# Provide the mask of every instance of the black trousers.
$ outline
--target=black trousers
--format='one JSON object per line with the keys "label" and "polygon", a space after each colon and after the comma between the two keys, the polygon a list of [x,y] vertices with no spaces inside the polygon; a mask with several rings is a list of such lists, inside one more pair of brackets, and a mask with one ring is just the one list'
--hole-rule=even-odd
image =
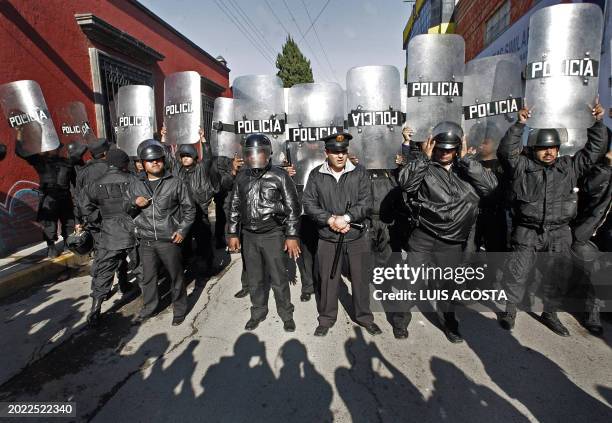
{"label": "black trousers", "polygon": [[342,253],[338,262],[337,270],[334,279],[330,278],[337,243],[320,239],[318,243],[317,256],[318,278],[320,284],[315,292],[316,295],[319,325],[327,327],[333,326],[337,320],[338,304],[338,292],[341,281],[341,270],[345,261],[348,265],[348,269],[351,276],[352,296],[352,302],[355,313],[355,320],[362,325],[370,325],[374,320],[369,305],[369,282],[365,277],[371,265],[370,243],[367,236],[363,236],[357,240],[346,242],[342,245]]}
{"label": "black trousers", "polygon": [[300,221],[300,243],[301,253],[297,261],[301,279],[301,292],[310,294],[314,293],[315,265],[315,257],[317,249],[318,239],[318,228],[316,224],[311,218],[306,215],[302,215]]}
{"label": "black trousers", "polygon": [[[412,232],[408,240],[407,250],[409,254],[409,261],[411,266],[419,266],[422,264],[442,267],[451,266],[460,260],[466,247],[465,243],[451,242],[441,239],[417,227]],[[392,318],[393,326],[399,328],[407,328],[412,316],[411,312],[405,312],[401,313],[393,313]],[[437,307],[440,311],[450,312],[450,304],[443,302],[438,302]],[[441,288],[439,281],[427,281],[430,287],[435,288]],[[456,325],[456,320],[444,321],[444,316],[442,316],[442,324],[452,325]],[[452,288],[455,282],[451,281],[449,285]]]}
{"label": "black trousers", "polygon": [[184,282],[184,270],[182,260],[182,254],[180,245],[167,241],[160,241],[140,240],[140,258],[142,262],[143,276],[141,287],[143,299],[143,308],[141,312],[144,316],[152,313],[156,310],[159,301],[158,290],[158,279],[161,272],[161,266],[163,265],[170,280],[170,289],[173,305],[175,317],[181,317],[185,315],[187,311],[187,301],[186,288]]}
{"label": "black trousers", "polygon": [[[538,267],[543,275],[544,311],[551,312],[556,311],[559,307],[564,295],[568,291],[569,277],[573,266],[570,251],[573,237],[569,226],[565,226],[552,230],[537,230],[518,225],[513,230],[511,243],[512,251],[506,263],[503,280],[509,302],[517,304],[522,302],[528,287],[528,280],[531,273]],[[555,253],[549,256],[534,254],[545,252]],[[531,287],[531,291],[536,291],[536,287]]]}
{"label": "black trousers", "polygon": [[[135,248],[116,250],[108,250],[98,247],[94,260],[96,272],[92,279],[92,298],[104,299],[111,290],[115,274],[117,272],[118,281],[121,292],[126,293],[131,289],[131,285],[128,279],[128,267],[127,258],[130,257],[130,264],[134,265],[134,272],[137,268],[136,263],[138,257]],[[136,275],[136,280],[140,279],[139,275]]]}
{"label": "black trousers", "polygon": [[495,252],[503,252],[508,250],[507,241],[508,226],[506,216],[506,211],[500,208],[498,209],[480,209],[476,224],[474,241],[475,243],[475,251],[479,251],[484,247],[484,251]]}
{"label": "black trousers", "polygon": [[273,231],[265,233],[254,233],[243,230],[242,237],[242,248],[245,272],[248,282],[251,304],[251,318],[262,321],[267,316],[270,285],[274,294],[278,316],[284,321],[292,320],[294,307],[291,303],[289,282],[286,271],[284,246],[285,238],[284,233],[280,231]]}
{"label": "black trousers", "polygon": [[37,220],[42,224],[43,238],[47,243],[56,242],[58,238],[58,220],[61,224],[61,234],[64,239],[74,231],[75,221],[72,198],[71,197],[69,191],[63,192],[51,192],[43,193],[40,199]]}
{"label": "black trousers", "polygon": [[225,226],[227,222],[226,214],[224,206],[228,195],[228,191],[220,191],[214,196],[215,208],[215,226],[214,230],[215,240],[218,249],[226,245],[225,234]]}
{"label": "black trousers", "polygon": [[196,244],[195,254],[196,253],[198,257],[204,260],[209,269],[213,264],[214,255],[212,241],[212,231],[210,222],[207,215],[198,210],[196,217],[189,234],[183,242],[183,253],[186,260],[191,259],[193,254],[193,240]]}

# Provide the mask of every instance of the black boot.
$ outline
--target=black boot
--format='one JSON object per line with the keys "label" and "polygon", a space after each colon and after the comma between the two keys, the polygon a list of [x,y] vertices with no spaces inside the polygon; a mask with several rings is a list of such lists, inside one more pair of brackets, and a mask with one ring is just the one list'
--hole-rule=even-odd
{"label": "black boot", "polygon": [[600,310],[599,306],[593,306],[590,311],[586,313],[583,325],[590,333],[596,336],[603,336],[603,327],[601,323],[600,316]]}
{"label": "black boot", "polygon": [[101,307],[103,300],[98,298],[94,298],[92,302],[92,306],[90,311],[87,317],[87,321],[89,325],[94,326],[99,322],[99,319],[101,311]]}
{"label": "black boot", "polygon": [[48,250],[47,251],[47,257],[51,259],[57,258],[60,254],[59,248],[57,246],[54,241],[47,241]]}
{"label": "black boot", "polygon": [[458,329],[459,323],[457,320],[454,312],[445,312],[443,314],[442,329],[444,333],[448,340],[452,343],[460,343],[464,342],[464,341]]}
{"label": "black boot", "polygon": [[542,312],[541,319],[542,323],[555,333],[560,336],[567,337],[571,335],[568,330],[559,320],[556,312]]}
{"label": "black boot", "polygon": [[517,305],[513,303],[506,303],[506,311],[497,313],[498,321],[501,327],[506,330],[512,330],[515,325],[515,321],[517,313]]}

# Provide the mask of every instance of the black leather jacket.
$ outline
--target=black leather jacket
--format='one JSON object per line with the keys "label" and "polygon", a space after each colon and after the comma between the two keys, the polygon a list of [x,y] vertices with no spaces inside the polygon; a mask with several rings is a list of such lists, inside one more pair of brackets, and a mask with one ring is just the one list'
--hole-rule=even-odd
{"label": "black leather jacket", "polygon": [[465,242],[468,238],[477,216],[480,197],[489,195],[496,189],[498,182],[494,173],[484,168],[480,163],[470,156],[455,160],[448,171],[439,164],[428,159],[423,154],[418,157],[410,162],[400,171],[399,182],[405,194],[405,199],[413,217],[421,228],[441,239],[453,242]]}
{"label": "black leather jacket", "polygon": [[82,193],[82,208],[84,219],[88,224],[92,222],[101,226],[100,235],[98,242],[99,247],[113,251],[131,248],[135,245],[135,230],[133,219],[125,211],[123,205],[124,196],[134,176],[127,172],[123,172],[110,166],[104,176],[83,188]]}
{"label": "black leather jacket", "polygon": [[[601,164],[592,167],[582,182],[578,205],[579,209],[578,215],[572,225],[574,230],[574,237],[577,242],[585,242],[603,231],[610,231],[610,216],[612,216],[612,167],[606,164]],[[606,234],[606,238],[610,239],[610,234]]]}
{"label": "black leather jacket", "polygon": [[269,165],[265,169],[259,170],[243,169],[237,174],[231,196],[227,232],[228,236],[237,236],[239,224],[243,230],[258,233],[262,233],[283,227],[287,238],[298,238],[299,234],[298,228],[301,209],[295,184],[287,172],[280,168]]}
{"label": "black leather jacket", "polygon": [[[154,192],[150,188],[145,174],[132,179],[124,197],[124,209],[134,220],[137,238],[151,240],[171,241],[173,233],[177,232],[186,237],[195,219],[196,209],[187,187],[183,181],[166,171]],[[151,204],[142,209],[135,205],[136,197],[152,198]]]}
{"label": "black leather jacket", "polygon": [[511,198],[515,224],[534,229],[556,229],[569,223],[577,216],[578,181],[593,164],[597,163],[604,154],[607,146],[607,131],[602,122],[596,122],[588,131],[588,140],[584,147],[573,156],[561,156],[549,167],[533,159],[530,152],[522,155],[522,136],[525,125],[517,122],[509,129],[499,145],[497,155],[506,175],[510,178],[512,187]]}
{"label": "black leather jacket", "polygon": [[183,166],[178,162],[174,167],[173,173],[186,183],[190,193],[196,205],[203,214],[208,215],[208,208],[215,194],[219,191],[220,178],[215,165],[213,166],[212,159],[210,151],[210,147],[206,147],[208,143],[204,144],[204,159],[195,163],[194,165],[188,168]]}

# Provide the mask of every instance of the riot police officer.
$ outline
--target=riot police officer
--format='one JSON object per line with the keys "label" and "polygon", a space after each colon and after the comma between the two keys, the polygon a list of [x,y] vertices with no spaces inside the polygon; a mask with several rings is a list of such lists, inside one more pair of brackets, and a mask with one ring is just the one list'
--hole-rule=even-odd
{"label": "riot police officer", "polygon": [[347,262],[352,284],[352,298],[356,321],[372,335],[383,333],[376,324],[369,307],[369,291],[368,280],[363,279],[371,265],[370,245],[365,229],[352,227],[351,223],[361,224],[370,216],[372,205],[372,190],[370,180],[364,167],[358,164],[354,165],[348,158],[349,141],[353,137],[347,133],[339,133],[324,138],[327,161],[311,170],[303,195],[304,210],[317,223],[319,235],[317,251],[318,286],[315,292],[319,316],[315,336],[325,336],[336,321],[338,309],[338,293],[343,262]]}
{"label": "riot police officer", "polygon": [[128,256],[136,269],[137,255],[135,251],[136,242],[134,232],[134,223],[132,219],[125,211],[123,207],[123,198],[133,177],[128,171],[129,159],[126,153],[117,149],[108,152],[107,159],[107,173],[96,181],[83,188],[82,195],[82,207],[85,219],[96,212],[101,219],[100,231],[94,261],[97,270],[92,279],[92,306],[87,318],[88,322],[93,325],[98,322],[102,303],[107,297],[110,292],[115,273],[119,273],[118,278],[120,291],[125,295],[132,291],[132,285],[128,282],[127,269],[124,263]]}
{"label": "riot police officer", "polygon": [[[458,259],[466,248],[471,231],[476,219],[480,197],[490,194],[498,185],[494,173],[485,170],[482,165],[467,153],[465,140],[461,127],[453,122],[442,122],[433,129],[432,135],[423,146],[423,154],[408,163],[400,172],[399,181],[416,224],[410,235],[407,248],[414,266],[419,266],[432,260],[438,265],[442,263],[451,264]],[[451,305],[446,302],[438,302],[438,309],[443,331],[450,342],[457,343],[463,341],[458,329],[459,325]],[[432,289],[436,285],[440,281],[430,281]]]}
{"label": "riot police officer", "polygon": [[268,310],[268,298],[267,277],[269,277],[279,316],[283,321],[284,331],[294,332],[296,327],[293,318],[294,308],[290,300],[290,290],[285,268],[285,250],[291,258],[295,259],[300,255],[298,226],[301,209],[298,200],[295,184],[285,171],[271,164],[271,142],[268,137],[262,134],[251,134],[246,138],[243,148],[243,157],[247,168],[239,172],[236,178],[231,196],[227,229],[227,241],[230,251],[237,251],[241,246],[238,231],[239,224],[242,237],[242,251],[251,302],[251,317],[245,325],[245,330],[253,330],[266,318]]}
{"label": "riot police officer", "polygon": [[182,254],[180,245],[188,234],[196,214],[196,210],[186,185],[182,180],[165,170],[165,149],[161,144],[153,140],[146,140],[146,146],[139,151],[139,157],[143,163],[146,174],[132,180],[124,198],[124,209],[134,220],[140,247],[140,258],[143,270],[141,288],[143,296],[143,307],[138,317],[140,321],[146,320],[155,313],[158,305],[158,292],[157,283],[161,264],[165,269],[171,282],[171,293],[174,311],[172,326],[180,325],[184,321],[187,311],[187,301]]}
{"label": "riot police officer", "polygon": [[198,257],[204,260],[207,273],[213,274],[213,263],[214,255],[213,251],[211,226],[208,216],[208,209],[214,195],[218,191],[220,182],[218,174],[212,164],[212,158],[209,144],[204,139],[202,130],[199,137],[203,148],[203,160],[198,161],[198,152],[193,144],[184,144],[180,145],[177,152],[180,162],[175,168],[174,173],[185,182],[196,205],[196,218],[189,235],[184,244],[184,252],[187,260],[191,256],[192,244],[192,238],[196,241],[196,250]]}
{"label": "riot police officer", "polygon": [[39,187],[41,194],[38,210],[37,219],[42,225],[43,233],[43,238],[48,247],[48,258],[56,258],[62,253],[55,243],[58,238],[58,220],[61,224],[61,231],[64,241],[74,230],[75,225],[74,208],[71,192],[71,185],[75,180],[74,166],[70,160],[59,155],[63,145],[54,150],[38,154],[26,155],[21,146],[23,133],[21,129],[17,129],[16,154],[28,162],[36,171],[39,177]]}
{"label": "riot police officer", "polygon": [[544,311],[540,319],[547,327],[560,336],[569,336],[569,332],[557,316],[563,283],[566,279],[571,263],[569,253],[572,242],[572,235],[569,223],[576,217],[578,191],[577,184],[581,176],[606,153],[607,133],[602,121],[604,110],[598,102],[592,112],[595,122],[588,132],[588,140],[584,147],[573,156],[559,157],[560,137],[557,129],[539,129],[530,134],[526,151],[522,154],[522,135],[531,113],[526,107],[518,112],[518,121],[510,127],[501,142],[497,154],[500,162],[512,181],[513,232],[511,238],[512,253],[504,280],[508,297],[505,311],[498,314],[499,322],[504,329],[510,330],[514,326],[518,304],[522,301],[525,294],[528,275],[536,262],[536,252],[557,252],[548,271],[544,275]]}

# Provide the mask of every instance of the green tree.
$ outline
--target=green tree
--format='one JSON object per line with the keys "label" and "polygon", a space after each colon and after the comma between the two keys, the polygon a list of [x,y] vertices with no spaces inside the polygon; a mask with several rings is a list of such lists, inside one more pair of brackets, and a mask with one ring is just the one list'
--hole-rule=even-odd
{"label": "green tree", "polygon": [[282,80],[285,88],[289,88],[296,84],[303,83],[314,83],[311,65],[310,61],[303,55],[295,41],[288,35],[287,39],[282,49],[282,53],[277,55],[276,64],[278,70],[277,74]]}

